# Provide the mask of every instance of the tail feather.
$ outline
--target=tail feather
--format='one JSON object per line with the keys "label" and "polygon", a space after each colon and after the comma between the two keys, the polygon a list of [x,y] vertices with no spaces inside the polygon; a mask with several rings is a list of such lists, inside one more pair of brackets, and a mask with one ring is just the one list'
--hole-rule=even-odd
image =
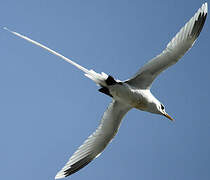
{"label": "tail feather", "polygon": [[94,81],[97,85],[103,86],[107,86],[106,81],[109,76],[103,72],[101,74],[97,73],[93,70],[92,69],[90,70],[86,73],[85,72],[85,76],[89,78]]}
{"label": "tail feather", "polygon": [[109,76],[103,72],[100,74],[101,73],[96,73],[93,69],[89,70],[73,61],[68,58],[67,58],[59,53],[47,47],[42,44],[27,37],[16,32],[12,31],[5,27],[4,28],[4,29],[17,36],[21,38],[26,40],[26,41],[30,42],[35,45],[40,47],[57,56],[63,59],[69,63],[73,65],[85,73],[85,76],[89,78],[94,81],[97,85],[103,86],[107,86],[106,81]]}

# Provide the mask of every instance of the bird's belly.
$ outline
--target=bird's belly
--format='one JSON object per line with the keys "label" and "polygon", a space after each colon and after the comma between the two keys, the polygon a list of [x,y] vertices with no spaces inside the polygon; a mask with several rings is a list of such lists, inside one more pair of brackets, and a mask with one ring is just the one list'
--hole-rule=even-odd
{"label": "bird's belly", "polygon": [[114,99],[115,99],[124,103],[125,104],[130,105],[131,107],[139,109],[144,110],[146,106],[146,101],[142,95],[139,90],[134,90],[126,86],[120,85],[113,87],[110,91]]}

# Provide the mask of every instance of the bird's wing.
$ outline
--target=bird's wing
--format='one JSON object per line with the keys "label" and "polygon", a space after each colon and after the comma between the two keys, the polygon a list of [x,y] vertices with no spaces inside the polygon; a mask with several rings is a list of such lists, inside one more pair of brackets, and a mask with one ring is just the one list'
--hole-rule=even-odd
{"label": "bird's wing", "polygon": [[12,31],[9,29],[5,27],[4,28],[4,29],[21,38],[26,40],[27,41],[40,47],[57,56],[76,67],[85,73],[85,76],[89,78],[94,81],[97,85],[106,86],[106,80],[108,77],[108,75],[103,72],[102,73],[98,73],[91,69],[92,70],[89,70],[73,61],[70,59],[51,49],[42,44],[23,35],[19,33]]}
{"label": "bird's wing", "polygon": [[98,157],[112,139],[116,134],[120,125],[121,121],[123,117],[131,108],[126,105],[123,104],[118,101],[113,100],[108,107],[103,116],[100,124],[96,131],[91,135],[88,138],[78,149],[71,157],[64,167],[59,171],[55,177],[55,179],[58,179],[63,178],[72,174],[76,172],[85,166],[89,163],[95,158]]}
{"label": "bird's wing", "polygon": [[138,88],[146,89],[150,88],[153,81],[161,72],[170,66],[176,63],[193,45],[200,33],[203,27],[204,23],[206,19],[208,8],[207,3],[204,3],[198,10],[195,14],[185,25],[168,44],[165,50],[160,54],[151,60],[146,64],[137,72],[135,76],[125,82],[129,84],[134,86]]}

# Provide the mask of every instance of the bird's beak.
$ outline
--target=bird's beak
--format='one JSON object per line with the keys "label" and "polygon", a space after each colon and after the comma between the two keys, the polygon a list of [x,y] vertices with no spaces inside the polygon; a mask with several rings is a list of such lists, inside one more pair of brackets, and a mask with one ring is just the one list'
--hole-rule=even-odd
{"label": "bird's beak", "polygon": [[174,121],[174,120],[171,116],[166,113],[163,115],[172,121]]}

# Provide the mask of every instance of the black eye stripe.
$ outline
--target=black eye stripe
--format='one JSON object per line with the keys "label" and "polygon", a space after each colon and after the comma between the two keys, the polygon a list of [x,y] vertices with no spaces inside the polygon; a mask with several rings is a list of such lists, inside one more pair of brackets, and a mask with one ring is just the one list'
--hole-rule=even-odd
{"label": "black eye stripe", "polygon": [[164,110],[164,107],[161,103],[161,109]]}

